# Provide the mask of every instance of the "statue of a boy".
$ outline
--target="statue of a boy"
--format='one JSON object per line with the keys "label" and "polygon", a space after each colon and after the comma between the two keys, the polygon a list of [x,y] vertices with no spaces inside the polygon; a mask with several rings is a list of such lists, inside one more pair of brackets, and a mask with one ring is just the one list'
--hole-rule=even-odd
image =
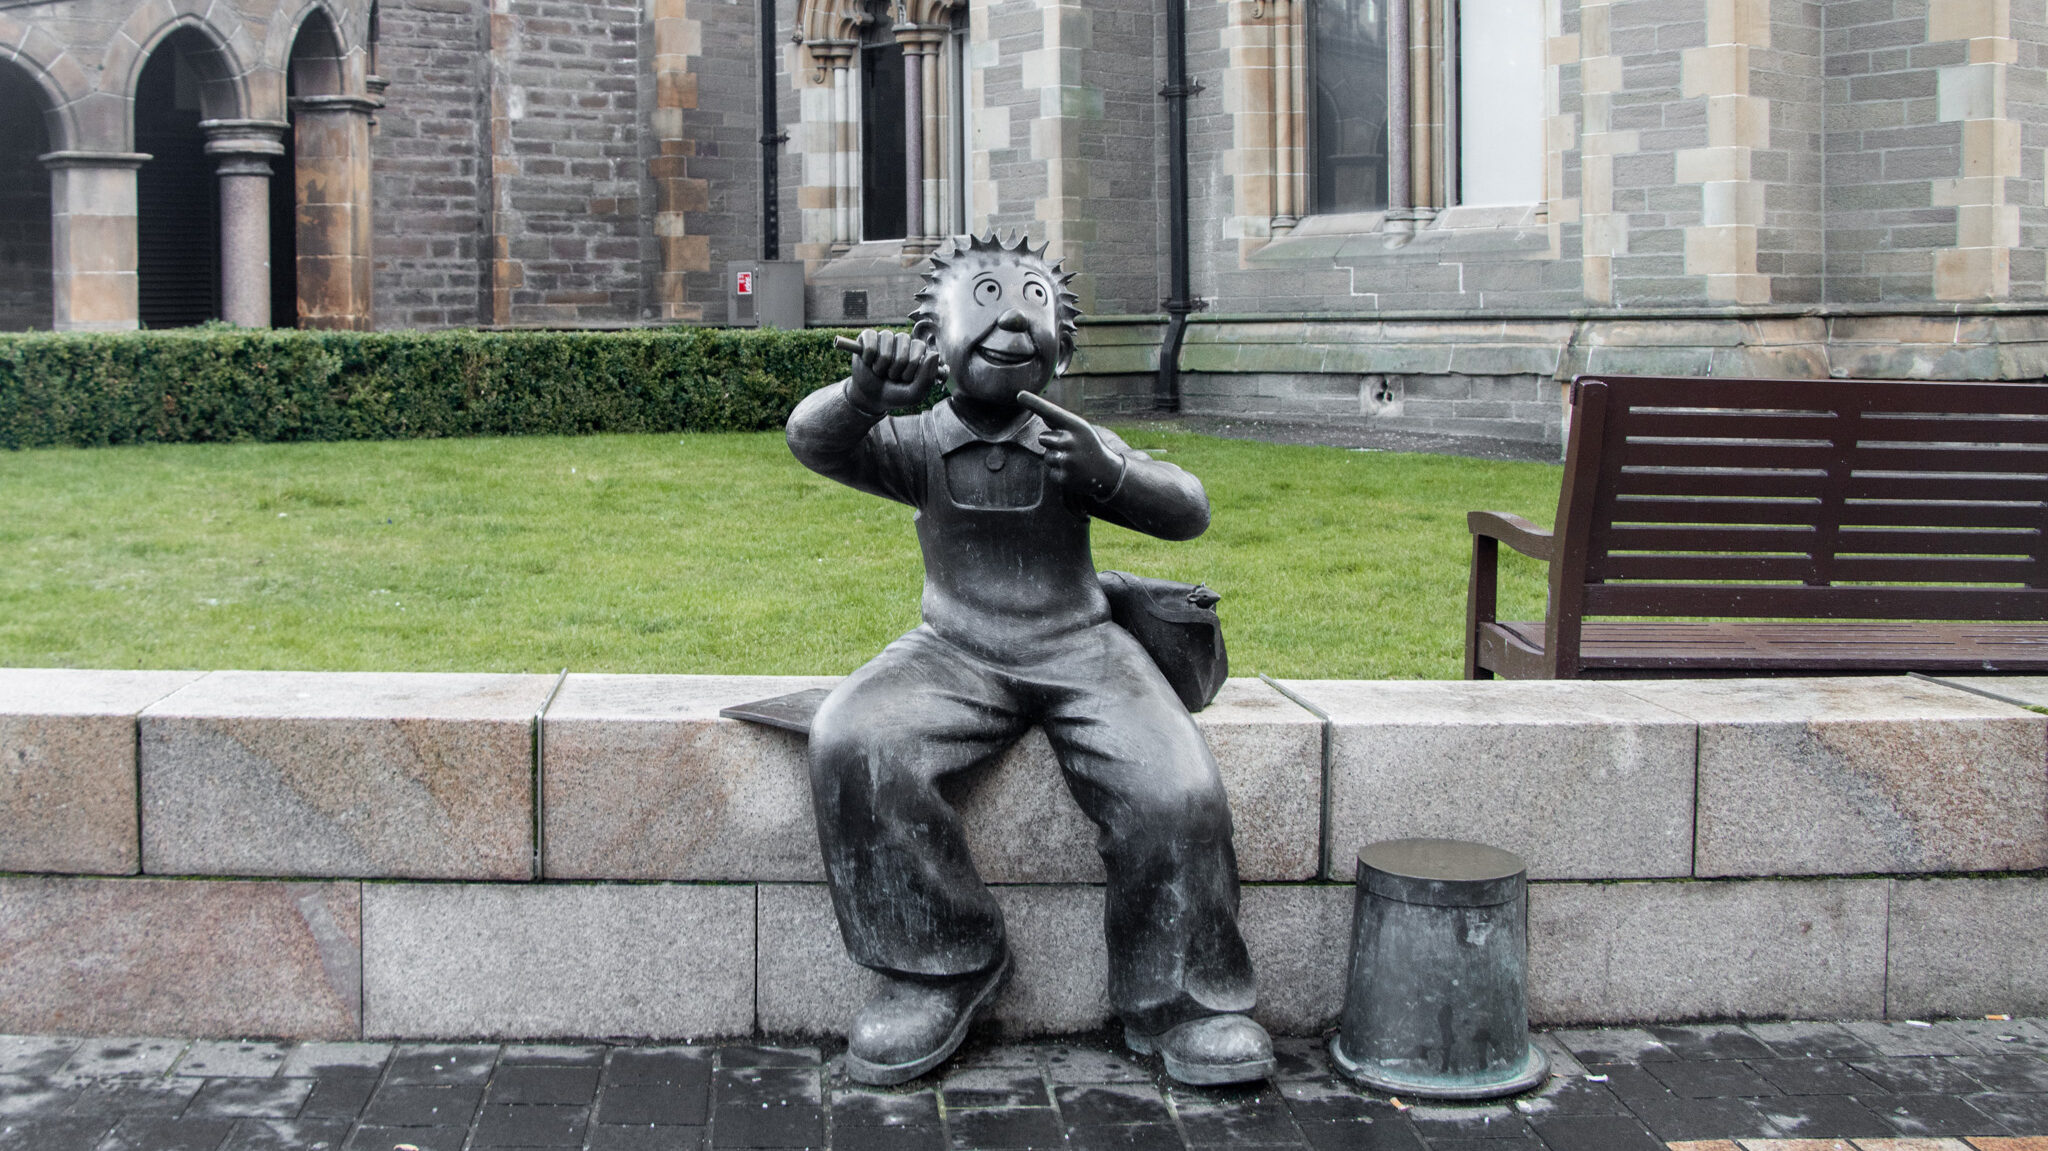
{"label": "statue of a boy", "polygon": [[[922,622],[832,691],[811,723],[810,769],[822,850],[844,940],[852,959],[886,978],[848,1033],[847,1074],[861,1082],[890,1085],[922,1075],[952,1053],[1007,980],[1011,965],[1001,913],[969,858],[956,812],[939,792],[939,780],[997,756],[1035,724],[1044,728],[1080,809],[1102,829],[1110,996],[1134,1051],[1161,1054],[1170,1076],[1209,1085],[1265,1078],[1274,1070],[1270,1039],[1252,1019],[1254,976],[1237,924],[1238,890],[1229,808],[1213,756],[1183,703],[1133,636],[1114,624],[1090,554],[1090,519],[1098,518],[1168,540],[1194,538],[1208,526],[1209,502],[1197,479],[1038,397],[1072,355],[1077,307],[1059,267],[1024,245],[960,236],[932,258],[911,334],[862,332],[849,379],[809,395],[789,418],[787,439],[797,459],[824,476],[913,507],[925,565]],[[888,416],[921,400],[944,369],[952,395],[923,414]]]}

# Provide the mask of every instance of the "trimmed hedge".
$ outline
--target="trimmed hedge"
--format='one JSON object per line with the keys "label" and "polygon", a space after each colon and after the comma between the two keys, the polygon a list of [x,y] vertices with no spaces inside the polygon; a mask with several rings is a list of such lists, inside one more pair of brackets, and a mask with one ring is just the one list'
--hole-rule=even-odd
{"label": "trimmed hedge", "polygon": [[840,332],[679,328],[610,332],[315,332],[206,328],[107,334],[43,333],[0,335],[0,445],[10,449],[62,445],[89,446],[159,442],[346,440],[494,435],[757,430],[779,426],[804,394],[844,376],[849,358],[831,344]]}

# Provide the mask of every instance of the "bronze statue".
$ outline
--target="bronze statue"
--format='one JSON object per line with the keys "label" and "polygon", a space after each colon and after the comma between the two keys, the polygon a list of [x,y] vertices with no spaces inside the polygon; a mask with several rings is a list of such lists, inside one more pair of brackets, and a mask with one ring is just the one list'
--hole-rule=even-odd
{"label": "bronze statue", "polygon": [[[1038,396],[1073,354],[1078,309],[1061,270],[1019,239],[1008,246],[994,237],[956,237],[932,259],[910,334],[862,332],[848,379],[810,394],[789,418],[787,440],[800,462],[831,479],[913,506],[926,573],[921,623],[830,692],[810,725],[810,768],[821,846],[844,941],[853,959],[886,977],[848,1032],[847,1074],[866,1084],[902,1083],[935,1067],[957,1048],[975,1018],[990,1007],[1011,971],[1001,912],[978,875],[939,780],[997,756],[1035,724],[1044,728],[1079,806],[1097,825],[1108,878],[1106,912],[1110,996],[1134,1051],[1160,1054],[1173,1078],[1200,1085],[1264,1079],[1274,1068],[1269,1036],[1247,1016],[1254,1003],[1253,971],[1237,925],[1238,885],[1228,804],[1213,757],[1186,707],[1133,635],[1114,624],[1090,554],[1090,520],[1097,518],[1166,539],[1192,539],[1207,528],[1210,506],[1198,480]],[[927,412],[890,416],[921,401],[943,372],[952,394]]]}

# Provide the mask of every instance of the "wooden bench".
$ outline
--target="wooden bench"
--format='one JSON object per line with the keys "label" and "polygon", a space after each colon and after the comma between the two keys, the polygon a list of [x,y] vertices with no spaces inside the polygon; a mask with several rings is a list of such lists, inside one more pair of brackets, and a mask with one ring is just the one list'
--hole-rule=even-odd
{"label": "wooden bench", "polygon": [[[1573,381],[1568,453],[1553,533],[1504,512],[1470,512],[1472,548],[1466,632],[1466,678],[1554,678],[1937,672],[2048,672],[2048,386],[2031,384],[1582,376]],[[1496,620],[1498,547],[1500,543],[1549,565],[1547,620],[1519,623]]]}

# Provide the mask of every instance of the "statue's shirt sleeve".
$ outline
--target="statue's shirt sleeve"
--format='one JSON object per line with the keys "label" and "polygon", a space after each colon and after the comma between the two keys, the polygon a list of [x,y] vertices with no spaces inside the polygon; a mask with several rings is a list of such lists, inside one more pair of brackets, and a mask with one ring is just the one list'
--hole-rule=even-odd
{"label": "statue's shirt sleeve", "polygon": [[786,424],[786,439],[793,453],[807,468],[859,490],[917,507],[922,505],[922,420],[920,416],[895,417],[871,415],[853,404],[847,394],[849,385],[845,381],[815,391],[798,404]]}

